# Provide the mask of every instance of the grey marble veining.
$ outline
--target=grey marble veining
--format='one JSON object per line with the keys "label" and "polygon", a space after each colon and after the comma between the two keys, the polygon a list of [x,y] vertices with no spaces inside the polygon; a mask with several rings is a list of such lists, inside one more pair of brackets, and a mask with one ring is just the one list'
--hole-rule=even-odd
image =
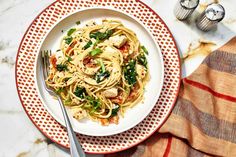
{"label": "grey marble veining", "polygon": [[[32,123],[26,115],[20,103],[17,93],[15,83],[15,61],[17,50],[24,33],[34,18],[47,6],[53,1],[49,0],[0,0],[0,79],[0,127],[1,125],[0,134],[0,157],[69,157],[68,151],[59,147],[42,135]],[[151,6],[163,19],[165,21],[172,32],[177,42],[178,47],[182,56],[187,52],[190,44],[200,40],[205,40],[213,42],[217,45],[213,48],[216,48],[222,45],[235,35],[236,29],[236,1],[232,0],[220,0],[220,3],[226,8],[226,17],[219,25],[217,29],[206,33],[197,29],[194,22],[195,18],[194,16],[185,22],[181,22],[176,19],[173,14],[173,8],[176,1],[170,0],[145,0],[144,2]],[[185,61],[182,67],[183,76],[189,75],[200,63],[205,56],[196,56],[195,58]],[[211,2],[211,0],[200,1],[203,5],[197,9],[201,11],[205,4]],[[196,11],[195,16],[198,14]]]}

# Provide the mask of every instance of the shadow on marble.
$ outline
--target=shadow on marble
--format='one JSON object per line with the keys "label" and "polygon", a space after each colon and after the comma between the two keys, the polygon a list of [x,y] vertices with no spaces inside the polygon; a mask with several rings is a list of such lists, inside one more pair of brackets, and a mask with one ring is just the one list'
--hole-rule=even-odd
{"label": "shadow on marble", "polygon": [[[180,22],[197,34],[199,35],[199,37],[198,41],[192,41],[194,42],[189,43],[188,49],[186,52],[182,53],[180,53],[181,55],[181,63],[182,69],[187,69],[188,64],[185,64],[185,56],[188,56],[193,50],[197,50],[196,52],[191,58],[192,60],[195,56],[196,58],[200,56],[201,56],[201,60],[202,60],[210,53],[215,49],[221,46],[221,45],[218,44],[220,40],[221,41],[225,41],[227,38],[228,40],[230,39],[236,35],[236,32],[231,29],[223,23],[223,21],[220,22],[216,27],[209,31],[203,31],[199,29],[196,25],[196,21],[197,19],[201,14],[201,12],[199,11],[194,11],[192,15],[187,19],[185,21],[181,21],[177,19],[176,18],[176,22]],[[186,71],[184,70],[182,70],[182,76],[187,76]],[[191,49],[191,46],[192,48],[194,44],[199,46],[195,46],[195,48]],[[178,43],[177,46],[179,48]],[[198,66],[199,65],[195,66],[198,67]]]}
{"label": "shadow on marble", "polygon": [[236,32],[235,32],[231,29],[225,25],[224,26],[223,21],[219,22],[217,26],[218,27],[216,27],[209,31],[203,31],[199,29],[196,25],[196,21],[197,19],[201,14],[202,13],[198,11],[194,11],[192,15],[189,18],[184,21],[178,21],[184,23],[186,26],[190,28],[201,36],[203,37],[207,36],[208,38],[211,37],[213,38],[214,36],[214,39],[219,38],[225,38],[222,36],[225,36],[229,34],[233,34],[232,35],[236,33]]}
{"label": "shadow on marble", "polygon": [[[48,145],[53,144],[54,146],[55,147],[59,149],[60,151],[60,153],[64,154],[68,154],[69,156],[70,152],[69,149],[67,149],[57,144],[49,139],[45,137],[45,140],[44,140]],[[104,155],[100,155],[96,154],[98,155],[94,154],[86,154],[86,157],[101,157]],[[56,153],[55,155],[57,156]]]}

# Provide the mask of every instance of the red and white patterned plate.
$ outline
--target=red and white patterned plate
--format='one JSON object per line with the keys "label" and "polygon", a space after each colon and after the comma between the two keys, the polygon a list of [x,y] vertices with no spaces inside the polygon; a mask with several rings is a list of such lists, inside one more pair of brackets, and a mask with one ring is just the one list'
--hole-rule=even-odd
{"label": "red and white patterned plate", "polygon": [[[149,70],[151,76],[148,82],[145,86],[144,98],[142,102],[135,105],[135,107],[126,110],[124,117],[119,117],[119,124],[111,124],[105,127],[96,122],[86,119],[79,121],[71,117],[71,123],[75,132],[86,135],[95,136],[108,136],[120,133],[125,131],[133,127],[142,121],[151,111],[155,105],[158,99],[161,92],[162,87],[164,78],[164,69],[163,58],[159,47],[151,35],[144,26],[132,17],[124,13],[111,8],[98,7],[86,8],[64,17],[62,20],[55,24],[49,32],[45,37],[40,47],[40,51],[37,56],[41,56],[41,51],[48,50],[55,52],[60,48],[61,40],[67,33],[68,28],[79,28],[83,27],[88,23],[92,21],[97,23],[97,24],[101,23],[103,19],[109,19],[121,21],[125,27],[132,29],[136,34],[140,42],[148,49],[148,53],[147,57]],[[41,66],[37,66],[42,63],[41,58],[36,56],[35,73],[35,78],[40,99],[49,113],[61,124],[65,126],[64,120],[58,100],[54,99],[46,90],[44,87],[44,81],[41,70]],[[75,21],[78,21],[79,18],[81,24],[76,25]],[[69,115],[71,115],[69,108],[68,110]]]}
{"label": "red and white patterned plate", "polygon": [[45,36],[57,22],[67,15],[80,11],[78,10],[94,7],[109,7],[125,13],[133,17],[143,24],[149,32],[150,32],[161,49],[164,62],[164,80],[161,94],[156,104],[150,114],[140,123],[131,129],[116,135],[110,136],[104,136],[100,137],[77,134],[77,136],[85,151],[89,153],[100,153],[100,154],[116,152],[129,148],[143,141],[156,131],[163,124],[173,108],[178,93],[180,82],[180,61],[177,48],[173,38],[168,28],[159,16],[150,8],[142,2],[135,0],[116,0],[115,2],[111,0],[99,0],[95,1],[89,0],[61,0],[55,2],[46,8],[32,23],[25,34],[22,40],[18,51],[16,65],[16,85],[21,102],[27,114],[34,124],[42,133],[53,141],[62,146],[67,148],[70,146],[65,128],[52,117],[41,102],[37,88],[37,84],[35,77],[36,56],[40,49],[41,44]]}

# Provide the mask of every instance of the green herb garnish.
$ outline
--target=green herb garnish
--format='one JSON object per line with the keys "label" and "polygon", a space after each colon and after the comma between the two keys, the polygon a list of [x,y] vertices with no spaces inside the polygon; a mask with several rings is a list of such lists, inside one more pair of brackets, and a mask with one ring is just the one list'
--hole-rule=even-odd
{"label": "green herb garnish", "polygon": [[101,41],[98,39],[97,38],[94,44],[94,47]]}
{"label": "green herb garnish", "polygon": [[68,45],[72,42],[73,38],[71,37],[66,38],[64,39],[66,44],[68,44]]}
{"label": "green herb garnish", "polygon": [[85,50],[91,46],[92,45],[92,41],[90,39],[88,42],[83,48]]}
{"label": "green herb garnish", "polygon": [[103,73],[104,71],[105,73],[105,66],[102,60],[99,59],[98,61],[101,67]]}
{"label": "green herb garnish", "polygon": [[148,54],[148,50],[144,47],[146,46],[141,46],[141,48],[145,54]]}
{"label": "green herb garnish", "polygon": [[99,63],[101,67],[100,71],[96,74],[95,75],[95,79],[97,83],[101,82],[102,81],[106,78],[110,76],[110,72],[108,71],[106,71],[105,66],[102,60],[100,59],[99,58],[98,63]]}
{"label": "green herb garnish", "polygon": [[67,65],[63,64],[58,64],[56,67],[57,70],[61,72],[62,71],[68,70]]}
{"label": "green herb garnish", "polygon": [[88,98],[90,104],[94,107],[95,111],[96,110],[101,106],[101,103],[99,99],[95,99],[91,97]]}
{"label": "green herb garnish", "polygon": [[90,55],[93,56],[97,55],[103,52],[102,51],[100,48],[97,48],[95,49],[91,51],[90,50]]}
{"label": "green herb garnish", "polygon": [[85,98],[86,94],[86,91],[84,87],[79,87],[77,86],[74,93],[76,96],[82,99]]}
{"label": "green herb garnish", "polygon": [[95,74],[95,79],[97,83],[101,82],[102,81],[110,76],[110,72],[108,71],[104,71],[103,73],[101,69],[99,72]]}
{"label": "green herb garnish", "polygon": [[138,63],[142,65],[146,68],[147,68],[147,60],[145,55],[143,54],[139,54],[141,55],[137,56],[137,59]]}
{"label": "green herb garnish", "polygon": [[71,99],[67,99],[63,101],[63,104],[67,106],[70,106],[72,102],[72,100]]}
{"label": "green herb garnish", "polygon": [[116,116],[120,108],[119,104],[118,106],[117,104],[112,110],[111,116]]}
{"label": "green herb garnish", "polygon": [[62,87],[60,87],[54,91],[58,94],[59,94],[64,91],[64,88]]}
{"label": "green herb garnish", "polygon": [[78,25],[82,23],[79,21],[76,22],[77,26]]}
{"label": "green herb garnish", "polygon": [[77,30],[75,28],[71,28],[67,33],[68,36],[70,36]]}
{"label": "green herb garnish", "polygon": [[67,56],[68,59],[66,60],[69,62],[73,60],[70,56]]}
{"label": "green herb garnish", "polygon": [[87,96],[86,98],[87,102],[84,106],[84,108],[90,109],[91,111],[89,112],[93,113],[93,112],[98,110],[101,106],[101,103],[99,99],[95,99],[91,96]]}
{"label": "green herb garnish", "polygon": [[66,82],[70,79],[72,78],[70,77],[66,77],[68,78],[64,78],[64,82]]}
{"label": "green herb garnish", "polygon": [[136,77],[137,75],[135,67],[136,63],[136,61],[134,60],[130,60],[129,63],[127,63],[123,70],[124,72],[124,76],[129,85],[134,85],[137,81]]}
{"label": "green herb garnish", "polygon": [[107,31],[103,33],[98,31],[99,32],[91,33],[90,34],[90,38],[93,38],[98,40],[102,40],[107,39],[113,34],[113,30],[107,30]]}

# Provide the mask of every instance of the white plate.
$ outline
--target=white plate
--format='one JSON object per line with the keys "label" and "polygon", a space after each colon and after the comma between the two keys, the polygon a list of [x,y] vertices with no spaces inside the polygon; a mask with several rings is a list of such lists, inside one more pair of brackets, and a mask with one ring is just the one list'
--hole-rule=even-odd
{"label": "white plate", "polygon": [[[133,127],[142,121],[150,112],[155,105],[157,101],[160,94],[163,83],[164,69],[163,60],[161,52],[159,46],[155,43],[153,38],[151,34],[147,31],[145,27],[133,17],[124,13],[117,11],[113,9],[95,8],[81,10],[80,11],[65,17],[58,23],[53,27],[45,37],[41,46],[41,50],[52,50],[53,53],[59,48],[60,41],[62,37],[66,34],[67,30],[72,27],[76,27],[75,22],[79,20],[81,23],[80,28],[88,22],[92,20],[99,23],[103,19],[113,19],[120,20],[125,26],[125,27],[129,28],[135,32],[142,45],[145,45],[149,52],[149,54],[147,57],[150,73],[151,78],[145,88],[144,99],[144,103],[140,103],[125,112],[124,118],[119,118],[119,125],[113,124],[108,125],[110,126],[102,126],[96,122],[87,119],[79,121],[71,117],[71,122],[75,132],[87,135],[96,136],[107,136],[116,134],[127,130]],[[43,83],[43,78],[41,74],[40,67],[41,61],[37,55],[35,77],[37,85],[37,89],[41,100],[50,114],[61,124],[65,126],[63,117],[58,101],[53,98],[44,88]],[[64,33],[61,31],[64,30]]]}

